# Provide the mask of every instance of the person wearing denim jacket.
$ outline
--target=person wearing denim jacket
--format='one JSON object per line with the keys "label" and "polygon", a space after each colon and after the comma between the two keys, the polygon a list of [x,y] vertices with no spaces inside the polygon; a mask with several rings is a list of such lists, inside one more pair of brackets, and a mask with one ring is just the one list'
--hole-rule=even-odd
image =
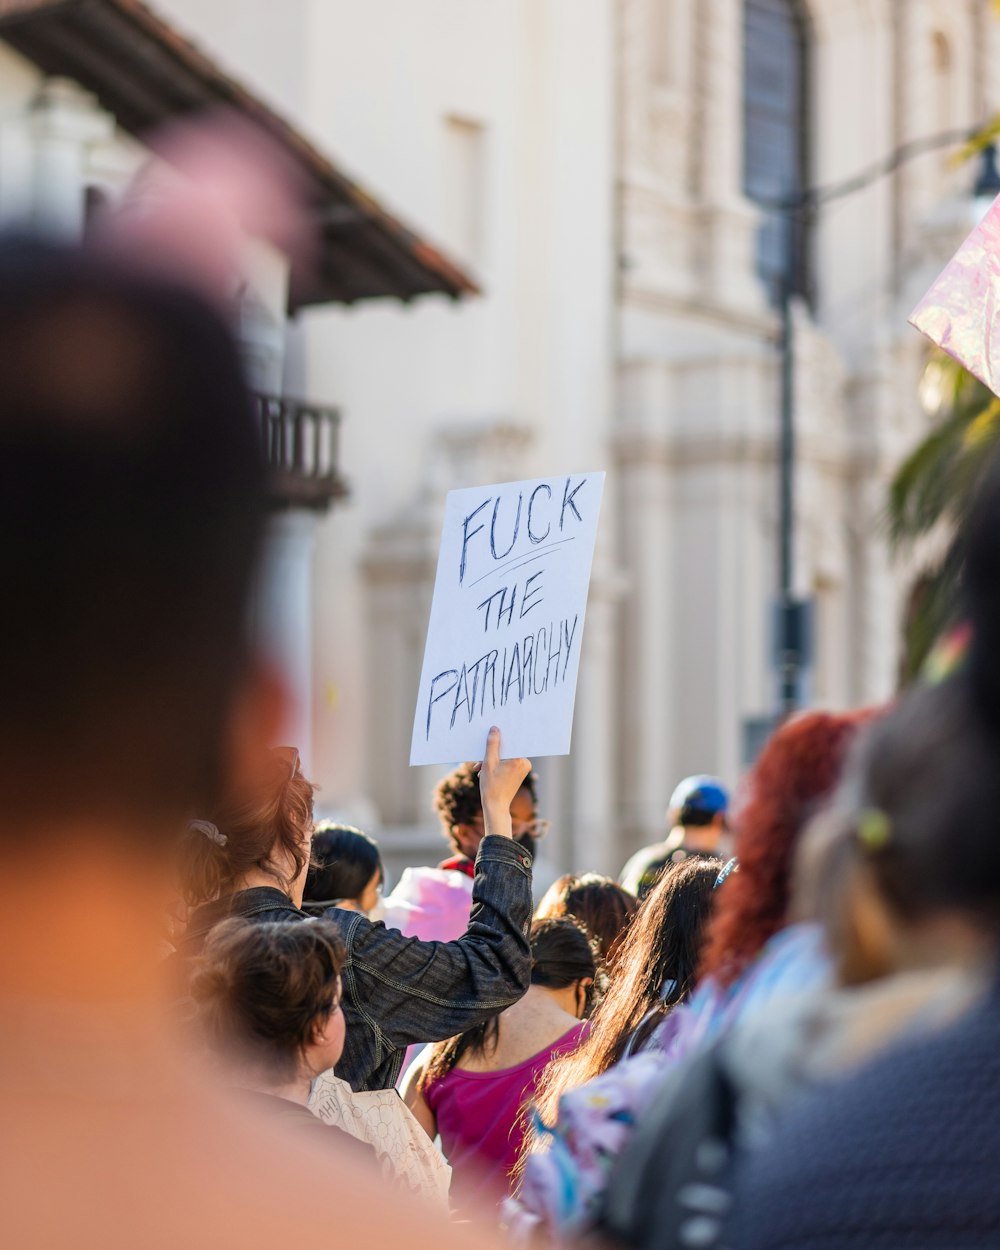
{"label": "person wearing denim jacket", "polygon": [[[531,766],[526,760],[499,760],[500,732],[491,730],[481,777],[486,831],[476,856],[472,914],[465,934],[453,942],[427,942],[405,936],[358,913],[331,907],[323,917],[337,927],[348,951],[343,971],[343,1009],[347,1025],[346,1045],[335,1072],[357,1091],[393,1087],[398,1077],[407,1045],[444,1040],[504,1010],[523,996],[530,982],[531,958],[527,936],[531,915],[532,855],[511,838],[510,802]],[[291,881],[288,890],[260,883],[205,904],[192,913],[181,949],[184,956],[197,954],[209,930],[226,917],[240,916],[255,922],[310,920],[300,908],[302,886]]]}

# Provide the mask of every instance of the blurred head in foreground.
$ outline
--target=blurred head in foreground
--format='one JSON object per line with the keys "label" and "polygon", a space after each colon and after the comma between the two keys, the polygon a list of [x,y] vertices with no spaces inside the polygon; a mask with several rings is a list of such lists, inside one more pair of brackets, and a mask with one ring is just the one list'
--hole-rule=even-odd
{"label": "blurred head in foreground", "polygon": [[24,837],[33,825],[93,819],[107,828],[166,826],[213,795],[232,744],[233,716],[250,669],[245,618],[262,526],[262,469],[251,411],[235,345],[220,319],[199,299],[168,282],[134,274],[110,259],[34,242],[0,244],[0,578],[7,604],[0,626],[0,837]]}
{"label": "blurred head in foreground", "polygon": [[861,739],[832,807],[808,830],[798,874],[803,906],[824,919],[842,983],[857,984],[902,970],[978,960],[995,943],[1000,927],[1000,858],[995,829],[1000,792],[996,739],[979,719],[966,673],[938,685],[914,689]]}
{"label": "blurred head in foreground", "polygon": [[[128,975],[132,988],[151,981],[142,969],[146,941],[163,925],[173,844],[188,818],[208,808],[225,788],[253,774],[283,706],[281,693],[254,658],[248,638],[248,610],[263,529],[264,476],[255,422],[235,343],[221,316],[196,293],[104,254],[24,239],[0,241],[0,578],[6,603],[0,624],[0,848],[9,872],[41,876],[76,938],[69,949],[55,932],[29,937],[30,915],[7,908],[5,926],[24,925],[24,936],[0,944],[0,986],[85,994]],[[136,940],[123,941],[114,928],[129,925]]]}
{"label": "blurred head in foreground", "polygon": [[[335,1167],[278,1125],[268,1128],[189,1074],[156,1003],[158,909],[176,836],[187,821],[253,776],[284,710],[281,692],[254,660],[247,638],[248,609],[262,531],[263,478],[258,439],[234,341],[212,304],[149,269],[58,245],[0,242],[0,581],[4,594],[0,644],[0,853],[7,879],[22,882],[0,909],[0,1192],[6,1240],[27,1250],[72,1244],[163,1250],[188,1242],[270,1247],[288,1233],[318,1243],[329,1233],[329,1213],[314,1212],[313,1198],[323,1185],[342,1184],[366,1214],[377,1201],[385,1242],[450,1247],[458,1242],[432,1220],[415,1236],[412,1216],[346,1155]],[[338,1234],[357,1241],[369,1232],[351,1209],[338,1215]]]}

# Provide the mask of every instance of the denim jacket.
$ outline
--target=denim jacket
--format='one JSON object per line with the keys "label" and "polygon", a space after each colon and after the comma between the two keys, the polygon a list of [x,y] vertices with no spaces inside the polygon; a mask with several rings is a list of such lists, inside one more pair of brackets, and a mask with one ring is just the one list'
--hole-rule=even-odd
{"label": "denim jacket", "polygon": [[[322,917],[337,927],[348,951],[342,975],[346,1038],[343,1056],[334,1071],[357,1091],[393,1087],[398,1077],[407,1045],[442,1040],[464,1031],[510,1006],[525,993],[530,982],[531,960],[527,937],[531,914],[531,855],[511,839],[489,834],[482,839],[476,861],[472,911],[465,935],[453,942],[427,942],[405,936],[355,912],[332,907]],[[203,906],[192,915],[183,946],[184,954],[196,954],[213,925],[233,915],[257,922],[310,920],[281,890],[261,886]]]}

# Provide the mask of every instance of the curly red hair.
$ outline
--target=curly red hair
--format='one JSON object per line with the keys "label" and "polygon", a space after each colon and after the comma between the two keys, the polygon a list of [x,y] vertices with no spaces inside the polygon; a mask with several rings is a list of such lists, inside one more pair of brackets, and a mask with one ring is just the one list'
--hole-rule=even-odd
{"label": "curly red hair", "polygon": [[722,889],[709,929],[699,976],[712,975],[723,984],[733,983],[768,941],[786,923],[794,852],[805,825],[834,789],[857,730],[875,715],[870,709],[846,714],[807,712],[786,722],[772,735],[746,781],[745,800],[737,818],[735,851],[740,870],[730,875]]}

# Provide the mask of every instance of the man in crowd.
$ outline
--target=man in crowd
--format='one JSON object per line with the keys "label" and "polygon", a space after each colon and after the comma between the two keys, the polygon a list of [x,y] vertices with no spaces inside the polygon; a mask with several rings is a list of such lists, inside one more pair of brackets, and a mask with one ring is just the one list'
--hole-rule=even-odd
{"label": "man in crowd", "polygon": [[663,842],[642,848],[632,856],[625,866],[620,877],[621,884],[641,899],[651,890],[667,865],[692,857],[724,859],[728,839],[727,815],[729,804],[727,791],[720,779],[707,775],[693,775],[680,782],[672,795],[667,813],[668,836]]}
{"label": "man in crowd", "polygon": [[[479,847],[484,835],[484,820],[477,764],[463,764],[441,779],[434,791],[434,806],[442,826],[442,833],[450,843],[453,853],[438,865],[439,869],[461,872],[471,878],[475,875],[474,867]],[[514,840],[533,855],[536,842],[548,828],[549,821],[537,819],[537,794],[534,774],[529,772],[511,805],[512,829]]]}
{"label": "man in crowd", "polygon": [[[442,778],[434,790],[434,808],[453,853],[434,867],[408,867],[385,902],[383,917],[388,928],[397,928],[407,936],[446,942],[459,938],[466,931],[472,907],[472,890],[478,854],[485,830],[478,764],[464,763]],[[537,840],[547,831],[550,822],[537,818],[537,794],[535,774],[529,772],[510,805],[512,835],[516,843],[533,859]]]}

